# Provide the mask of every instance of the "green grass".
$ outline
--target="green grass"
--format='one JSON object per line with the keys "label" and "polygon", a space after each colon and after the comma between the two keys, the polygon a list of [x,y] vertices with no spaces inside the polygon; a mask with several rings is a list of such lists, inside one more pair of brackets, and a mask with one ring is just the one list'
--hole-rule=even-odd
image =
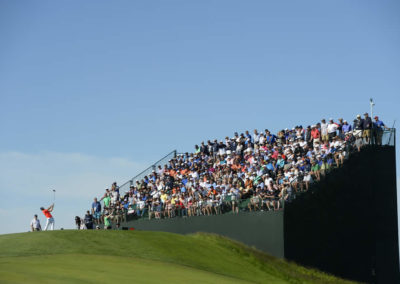
{"label": "green grass", "polygon": [[241,244],[219,236],[210,234],[177,235],[172,233],[137,231],[53,231],[4,235],[0,236],[0,283],[120,283],[128,281],[138,283],[186,283],[190,282],[201,283],[351,283],[312,269],[308,269],[273,257]]}

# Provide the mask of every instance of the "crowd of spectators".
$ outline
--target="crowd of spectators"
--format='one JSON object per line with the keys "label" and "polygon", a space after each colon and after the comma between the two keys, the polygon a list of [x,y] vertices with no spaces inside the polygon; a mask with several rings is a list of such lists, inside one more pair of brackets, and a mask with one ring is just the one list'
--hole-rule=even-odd
{"label": "crowd of spectators", "polygon": [[352,151],[360,151],[365,144],[382,144],[382,134],[386,126],[377,116],[372,120],[366,112],[363,119],[360,114],[350,123],[341,118],[336,121],[323,119],[318,123],[305,127],[300,125],[290,129],[285,129],[274,134],[266,128],[262,133],[255,129],[251,135],[249,131],[240,134],[235,132],[233,137],[225,137],[224,141],[213,140],[196,145],[193,153],[179,154],[163,167],[159,166],[150,174],[131,186],[128,192],[120,192],[116,182],[99,199],[95,198],[92,204],[91,212],[88,211],[83,220],[90,220],[91,228],[102,226],[107,229],[113,223],[118,227],[129,216],[146,217],[150,219],[173,218],[177,216],[186,217],[205,215],[215,215],[228,212],[237,213],[241,210],[253,211],[258,210],[281,210],[283,203],[292,199],[297,193],[308,190],[311,183],[321,180],[332,168],[341,166]]}

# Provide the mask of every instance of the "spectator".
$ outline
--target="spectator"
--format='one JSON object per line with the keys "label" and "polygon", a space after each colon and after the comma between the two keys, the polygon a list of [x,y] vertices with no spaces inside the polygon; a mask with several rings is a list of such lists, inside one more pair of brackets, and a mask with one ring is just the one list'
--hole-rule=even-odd
{"label": "spectator", "polygon": [[354,136],[357,138],[359,136],[361,137],[363,133],[362,134],[364,127],[363,129],[364,124],[364,120],[362,118],[361,120],[361,115],[357,115],[356,121],[355,119],[354,122],[353,126],[354,132]]}
{"label": "spectator", "polygon": [[111,225],[111,215],[110,213],[106,213],[104,216],[104,229],[109,230],[112,228]]}
{"label": "spectator", "polygon": [[316,125],[312,125],[311,130],[312,128],[311,133],[311,137],[314,147],[317,143],[318,145],[320,141],[320,132],[317,127]]}
{"label": "spectator", "polygon": [[111,204],[111,194],[109,190],[107,189],[106,188],[106,192],[105,194],[100,200],[100,201],[103,200],[103,207],[105,208],[109,208]]}
{"label": "spectator", "polygon": [[338,124],[334,122],[332,118],[329,121],[328,128],[329,142],[331,142],[332,141],[335,136],[336,138],[337,133],[336,133],[339,126]]}
{"label": "spectator", "polygon": [[101,203],[96,199],[98,198],[94,198],[94,202],[92,203],[92,207],[91,211],[93,215],[94,219],[94,223],[97,224],[101,224]]}
{"label": "spectator", "polygon": [[311,173],[316,179],[316,180],[320,181],[320,173],[319,171],[320,167],[318,163],[317,164],[315,160],[312,160],[311,163]]}
{"label": "spectator", "polygon": [[344,123],[343,118],[339,118],[338,121],[337,126],[338,124],[338,129],[337,127],[339,137],[342,139],[344,138],[343,131],[343,127]]}
{"label": "spectator", "polygon": [[83,220],[85,219],[81,218],[79,219],[81,219],[80,226],[80,230],[87,230],[87,228]]}
{"label": "spectator", "polygon": [[255,211],[259,209],[260,198],[259,195],[255,194],[254,196],[250,198],[250,202],[248,203],[248,207],[250,212],[251,212],[253,207],[254,211]]}
{"label": "spectator", "polygon": [[80,230],[81,226],[81,218],[79,216],[75,216],[75,222],[77,230]]}
{"label": "spectator", "polygon": [[381,145],[382,145],[382,137],[384,129],[390,129],[378,118],[380,117],[376,116],[374,118],[375,121],[373,123],[373,132],[374,144]]}
{"label": "spectator", "polygon": [[351,124],[350,126],[346,120],[343,121],[342,130],[343,136],[339,137],[342,139],[344,139],[346,134],[350,132],[352,129]]}
{"label": "spectator", "polygon": [[86,228],[91,230],[92,228],[93,230],[93,216],[91,215],[89,209],[86,213],[85,218],[84,216],[84,221]]}
{"label": "spectator", "polygon": [[40,220],[39,220],[37,215],[35,214],[33,219],[32,220],[30,224],[31,230],[32,232],[37,231],[41,231],[41,229]]}
{"label": "spectator", "polygon": [[372,126],[372,121],[368,114],[369,113],[364,113],[363,126],[363,132],[362,137],[365,139],[365,143],[368,144],[370,143],[371,134]]}
{"label": "spectator", "polygon": [[321,122],[321,139],[324,143],[325,142],[329,141],[328,129],[328,125],[325,120],[326,119],[322,119]]}

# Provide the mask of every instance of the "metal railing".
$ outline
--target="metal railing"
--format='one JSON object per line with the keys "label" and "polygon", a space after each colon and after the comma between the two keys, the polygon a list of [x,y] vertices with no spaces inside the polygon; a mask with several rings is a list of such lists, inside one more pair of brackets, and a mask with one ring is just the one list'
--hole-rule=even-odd
{"label": "metal railing", "polygon": [[134,177],[123,184],[119,186],[120,192],[121,193],[129,191],[131,185],[133,185],[136,181],[140,181],[142,179],[146,176],[152,173],[152,171],[157,169],[158,165],[162,167],[168,163],[168,161],[177,156],[177,151],[175,150],[169,153],[165,156],[150,166]]}
{"label": "metal railing", "polygon": [[[195,213],[190,217],[195,217],[209,214],[202,211],[209,207],[211,210],[211,215],[215,215],[215,209],[218,213],[218,215],[231,213],[235,213],[233,207],[237,208],[238,212],[250,212],[249,203],[253,207],[253,211],[276,211],[273,205],[269,205],[271,209],[268,209],[267,202],[271,202],[272,200],[268,198],[264,199],[260,197],[256,201],[252,201],[253,197],[245,198],[238,198],[232,199],[231,196],[225,196],[220,204],[211,205],[206,202],[200,206],[192,205],[183,209],[173,206],[169,209],[172,213],[172,217],[190,216],[187,210],[191,210]],[[127,210],[125,213],[124,219],[128,221],[140,219],[145,219],[149,218],[149,214],[152,213],[159,212],[161,216],[161,219],[168,219],[166,206],[161,204],[161,211],[157,211],[157,209],[150,206],[146,206],[140,209],[134,204],[129,206],[129,210],[133,210],[129,215]],[[281,199],[273,201],[279,203],[279,209],[284,210],[284,198],[279,198]],[[183,210],[185,214],[180,213]],[[255,203],[257,208],[255,210]],[[232,204],[233,200],[235,205]]]}
{"label": "metal railing", "polygon": [[395,128],[390,128],[386,130],[383,130],[382,137],[382,144],[380,145],[386,145],[395,146]]}

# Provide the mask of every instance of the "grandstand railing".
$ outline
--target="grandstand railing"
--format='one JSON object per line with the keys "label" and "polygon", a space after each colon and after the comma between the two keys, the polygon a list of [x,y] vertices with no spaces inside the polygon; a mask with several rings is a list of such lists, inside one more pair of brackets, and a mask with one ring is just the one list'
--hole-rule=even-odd
{"label": "grandstand railing", "polygon": [[[241,212],[245,211],[249,211],[249,206],[252,202],[253,197],[247,198],[236,198],[234,199],[230,196],[225,196],[220,205],[211,205],[212,215],[214,215],[214,207],[217,207],[220,214],[234,213],[232,205],[232,201],[234,201],[235,205]],[[129,210],[134,210],[135,214],[128,214],[126,210],[124,219],[128,221],[138,219],[148,219],[150,211],[153,213],[157,211],[155,209],[151,210],[149,206],[145,206],[145,207],[141,209],[137,208],[137,203],[129,206]],[[267,199],[257,198],[257,201],[253,201],[253,204],[256,203],[258,204],[258,211],[268,211],[266,203],[272,201],[272,199],[268,198]],[[174,217],[179,217],[181,209],[174,206],[170,209],[174,212]],[[279,202],[280,206],[280,210],[284,210],[284,203],[285,203],[283,199],[279,199],[274,201]],[[209,205],[206,203],[199,207],[193,205],[192,209],[201,210]],[[162,207],[162,212],[166,211],[166,207]],[[138,210],[141,215],[136,215]],[[167,219],[169,217],[164,216],[163,219]],[[188,215],[186,210],[186,217]],[[185,208],[187,210],[190,208]],[[269,206],[273,207],[272,205]]]}
{"label": "grandstand railing", "polygon": [[152,171],[157,169],[158,165],[162,167],[168,163],[168,161],[177,156],[177,150],[173,150],[165,156],[153,164],[131,179],[119,186],[120,192],[121,193],[129,191],[131,185],[133,185],[136,181],[140,181],[142,179],[146,176],[152,173]]}

